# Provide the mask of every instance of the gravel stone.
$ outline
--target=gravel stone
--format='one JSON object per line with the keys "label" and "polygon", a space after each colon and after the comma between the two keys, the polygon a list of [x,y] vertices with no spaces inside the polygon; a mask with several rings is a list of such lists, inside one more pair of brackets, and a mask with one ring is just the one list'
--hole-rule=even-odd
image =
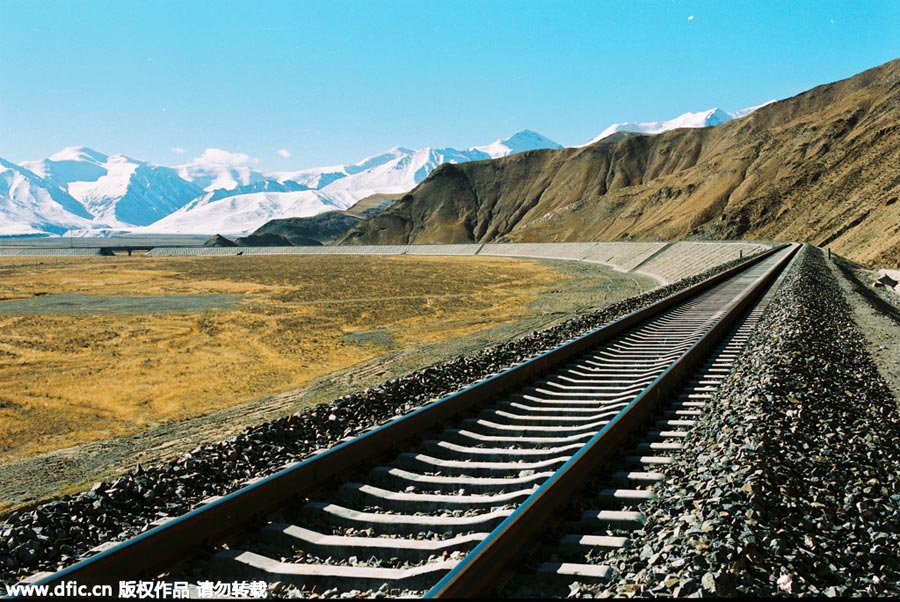
{"label": "gravel stone", "polygon": [[[582,586],[579,595],[764,597],[775,596],[899,596],[900,588],[900,409],[880,375],[838,284],[820,250],[805,245],[750,340],[744,354],[685,443],[684,451],[666,471],[668,479],[657,488],[657,499],[641,507],[648,517],[645,527],[631,536],[638,543],[593,559],[613,567],[620,577],[608,587]],[[666,549],[652,566],[642,559]]]}

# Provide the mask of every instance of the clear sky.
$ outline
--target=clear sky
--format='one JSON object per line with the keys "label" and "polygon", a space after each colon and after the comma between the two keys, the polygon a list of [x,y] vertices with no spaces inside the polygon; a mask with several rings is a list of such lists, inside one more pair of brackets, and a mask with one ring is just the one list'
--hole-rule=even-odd
{"label": "clear sky", "polygon": [[15,161],[44,158],[65,146],[84,145],[109,154],[121,153],[167,166],[182,163],[212,147],[248,154],[264,169],[294,169],[355,161],[394,146],[467,146],[486,144],[527,127],[568,146],[583,144],[613,122],[662,120],[716,106],[731,111],[792,95],[900,57],[900,0],[801,1],[661,0],[634,1],[366,0],[211,1],[191,0],[0,0],[0,157]]}

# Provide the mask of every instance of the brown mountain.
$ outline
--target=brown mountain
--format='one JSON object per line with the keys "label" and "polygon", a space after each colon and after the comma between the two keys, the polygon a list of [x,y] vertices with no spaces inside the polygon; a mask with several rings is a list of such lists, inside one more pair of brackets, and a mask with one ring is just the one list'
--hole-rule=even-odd
{"label": "brown mountain", "polygon": [[801,240],[829,247],[860,262],[900,264],[900,77],[900,59],[847,79],[820,87],[762,108],[749,116],[711,128],[676,130],[657,135],[636,135],[601,141],[588,147],[523,153],[496,160],[441,166],[409,194],[382,213],[358,225],[341,240],[345,244],[373,244],[680,239],[684,238],[727,239]]}

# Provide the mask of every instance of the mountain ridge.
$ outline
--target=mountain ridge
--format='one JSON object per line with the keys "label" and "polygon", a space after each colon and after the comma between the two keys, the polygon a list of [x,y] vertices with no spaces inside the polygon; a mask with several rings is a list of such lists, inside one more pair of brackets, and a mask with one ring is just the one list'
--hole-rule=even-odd
{"label": "mountain ridge", "polygon": [[596,240],[648,240],[694,238],[751,238],[771,240],[802,240],[829,245],[859,261],[900,261],[900,217],[896,203],[900,190],[900,144],[900,63],[899,59],[844,80],[820,86],[787,99],[761,107],[747,116],[712,127],[672,130],[655,135],[630,135],[611,142],[599,141],[584,147],[523,153],[489,162],[442,166],[390,208],[356,227],[341,242],[348,244],[400,244],[466,242],[516,242]]}
{"label": "mountain ridge", "polygon": [[[67,147],[40,161],[25,161],[18,165],[45,182],[35,183],[32,211],[27,209],[27,195],[20,194],[16,201],[7,198],[8,211],[0,203],[0,232],[30,234],[96,236],[123,234],[205,234],[222,231],[235,235],[253,232],[271,219],[313,216],[323,212],[347,209],[360,200],[378,194],[398,195],[410,191],[440,164],[488,160],[544,148],[562,149],[561,145],[536,132],[526,129],[487,145],[472,146],[465,149],[425,147],[419,150],[398,146],[355,163],[289,171],[264,172],[253,168],[249,155],[211,148],[189,162],[169,167],[156,165],[120,154],[108,155],[84,146]],[[48,202],[48,190],[62,192],[63,207],[74,208],[74,216],[91,220],[87,223],[59,211],[59,207],[37,207]],[[701,127],[680,117],[656,127]],[[609,141],[635,134],[622,128],[625,124],[613,124],[620,129]]]}
{"label": "mountain ridge", "polygon": [[0,235],[26,236],[37,235],[48,231],[54,234],[61,234],[74,228],[83,227],[90,224],[90,215],[81,204],[67,193],[47,184],[45,180],[23,167],[0,158],[0,199],[5,199],[4,203],[0,204]]}
{"label": "mountain ridge", "polygon": [[[19,175],[16,200],[0,193],[0,232],[12,234],[50,234],[89,235],[123,233],[212,233],[242,234],[252,232],[271,219],[308,216],[327,211],[347,209],[360,200],[375,194],[395,194],[409,191],[441,163],[483,160],[544,146],[563,148],[557,143],[528,129],[504,139],[467,149],[435,148],[410,149],[398,146],[353,164],[280,172],[262,172],[251,167],[249,155],[210,148],[192,161],[172,167],[158,166],[119,154],[111,156],[83,146],[67,147],[42,160],[24,162],[15,168],[30,175]],[[31,181],[31,210],[22,180]]]}
{"label": "mountain ridge", "polygon": [[732,112],[727,112],[717,107],[699,112],[688,112],[666,121],[646,122],[636,122],[616,123],[609,126],[583,146],[587,146],[606,139],[619,132],[628,132],[648,134],[658,134],[675,129],[690,128],[711,127],[744,117],[761,108],[777,101],[771,100],[766,103]]}

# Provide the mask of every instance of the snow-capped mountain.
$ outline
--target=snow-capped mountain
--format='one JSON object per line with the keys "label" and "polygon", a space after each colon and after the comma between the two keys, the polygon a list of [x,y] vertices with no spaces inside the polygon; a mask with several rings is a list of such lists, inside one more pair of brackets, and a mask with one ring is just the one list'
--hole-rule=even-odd
{"label": "snow-capped mountain", "polygon": [[557,149],[562,147],[553,141],[531,130],[523,130],[506,139],[498,140],[491,144],[483,146],[473,147],[470,151],[474,150],[487,154],[491,158],[497,158],[506,156],[531,150],[546,149]]}
{"label": "snow-capped mountain", "polygon": [[0,235],[10,236],[44,234],[62,234],[69,230],[91,226],[91,216],[78,201],[37,175],[23,167],[6,161],[0,158]]}
{"label": "snow-capped mountain", "polygon": [[[461,150],[450,148],[411,149],[399,146],[356,163],[280,172],[260,172],[248,155],[210,148],[189,162],[172,167],[158,166],[122,155],[106,155],[85,147],[69,147],[41,161],[27,161],[17,165],[0,159],[0,235],[52,234],[95,235],[130,232],[141,233],[247,234],[272,219],[309,216],[331,210],[348,208],[363,198],[378,193],[402,193],[411,190],[441,164],[493,159],[531,150],[563,148],[557,143],[533,131],[525,130],[507,138]],[[707,127],[746,115],[759,107],[728,113],[717,109],[684,115],[665,122],[613,124],[590,142],[594,142],[621,130],[655,133],[681,127]]]}
{"label": "snow-capped mountain", "polygon": [[762,104],[732,112],[726,112],[718,108],[714,108],[704,111],[692,113],[686,113],[668,121],[645,122],[632,122],[612,124],[588,142],[585,146],[602,140],[618,132],[635,132],[649,134],[657,134],[678,128],[697,128],[715,126],[748,115],[754,111],[776,101],[772,100]]}
{"label": "snow-capped mountain", "polygon": [[462,151],[451,148],[434,149],[428,148],[414,150],[397,147],[381,155],[367,159],[353,166],[349,166],[345,169],[346,175],[320,189],[334,204],[342,208],[348,208],[361,199],[376,193],[402,193],[410,190],[427,177],[430,172],[442,163],[458,163],[492,158],[486,153],[473,148]]}
{"label": "snow-capped mountain", "polygon": [[212,193],[201,197],[148,227],[131,231],[137,233],[202,234],[224,233],[229,234],[245,234],[253,231],[269,221],[284,217],[306,217],[346,207],[336,205],[320,191],[303,190],[294,192],[255,192],[215,198]]}
{"label": "snow-capped mountain", "polygon": [[[361,199],[377,193],[403,193],[412,189],[440,164],[490,159],[525,151],[546,148],[563,148],[559,144],[534,132],[527,130],[488,145],[459,150],[451,148],[425,148],[416,150],[403,147],[396,147],[353,164],[286,172],[259,173],[248,170],[238,172],[239,177],[235,178],[235,155],[228,157],[221,151],[203,153],[208,158],[217,159],[218,183],[227,182],[233,188],[217,188],[217,184],[208,184],[205,188],[208,192],[167,217],[140,231],[144,232],[209,234],[213,233],[244,234],[251,232],[272,219],[309,216],[331,210],[348,208]],[[207,165],[196,159],[192,165]],[[178,168],[180,173],[185,173],[183,166]],[[194,183],[201,184],[202,180],[194,179]],[[205,166],[207,174],[214,172]],[[202,172],[194,168],[194,175]]]}
{"label": "snow-capped mountain", "polygon": [[342,167],[343,178],[333,172],[329,174],[334,179],[319,189],[335,204],[343,208],[349,207],[359,200],[376,193],[401,193],[409,191],[422,181],[438,166],[444,163],[459,163],[497,158],[531,150],[563,148],[559,144],[533,131],[525,130],[510,137],[482,146],[476,146],[463,150],[451,148],[426,148],[414,150],[398,146],[382,154],[368,158],[356,164]]}
{"label": "snow-capped mountain", "polygon": [[78,202],[96,224],[114,228],[149,225],[176,210],[203,192],[200,188],[180,177],[175,169],[156,166],[121,155],[108,156],[85,147],[69,147],[42,161],[23,162],[22,166],[46,181],[49,185],[67,193]]}

